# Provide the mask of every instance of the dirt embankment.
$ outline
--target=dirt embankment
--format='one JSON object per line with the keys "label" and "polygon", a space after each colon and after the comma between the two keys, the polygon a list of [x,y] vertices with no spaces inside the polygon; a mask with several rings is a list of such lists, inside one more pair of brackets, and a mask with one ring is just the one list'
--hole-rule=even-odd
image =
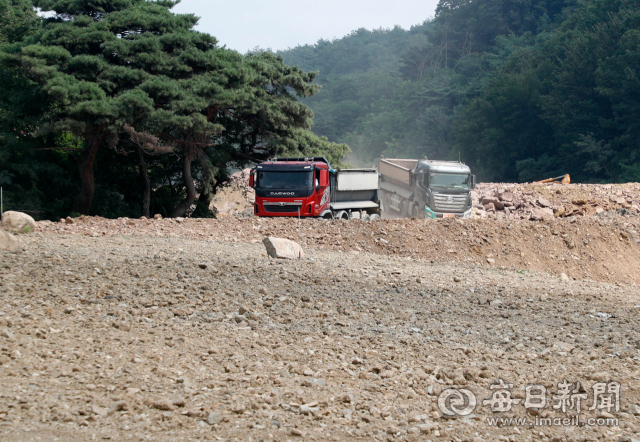
{"label": "dirt embankment", "polygon": [[[632,441],[640,438],[640,337],[636,328],[640,295],[636,285],[555,280],[537,272],[519,272],[463,264],[434,264],[381,254],[310,250],[306,261],[291,262],[268,259],[262,244],[245,243],[246,235],[229,242],[137,235],[90,236],[46,233],[26,236],[24,250],[0,254],[0,441],[138,441],[215,440],[404,441],[479,442],[502,441]],[[575,405],[565,411],[557,406],[563,380],[584,391],[581,418],[619,419],[607,425],[567,426],[534,426],[533,418],[563,419],[575,413]],[[479,400],[472,414],[447,420],[437,402],[441,391],[450,388],[466,388]],[[437,226],[439,233],[462,231],[457,223],[382,223],[376,225],[329,223],[324,228],[345,234],[347,225],[386,230],[390,238],[397,234],[390,226]],[[618,381],[623,391],[617,409],[587,409],[595,401],[596,382]],[[510,412],[495,412],[486,402],[499,380],[505,380],[517,401]],[[254,229],[251,221],[233,221],[243,229],[233,230],[223,222],[208,224],[159,224],[183,235],[188,230],[215,229],[227,235]],[[547,387],[548,403],[540,409],[526,411],[525,386],[539,383]],[[523,426],[493,425],[487,420],[499,417],[528,419]],[[288,223],[273,222],[269,229],[291,228]]]}
{"label": "dirt embankment", "polygon": [[[421,220],[411,219],[383,220],[379,222],[302,220],[300,232],[305,247],[347,252],[366,252],[439,262],[459,262],[496,267],[510,267],[519,270],[535,270],[557,274],[566,273],[569,277],[614,282],[640,282],[640,249],[640,221],[638,217],[601,214],[590,217],[554,218],[538,222],[501,219],[441,220]],[[138,220],[129,219],[109,220],[98,218],[77,219],[74,224],[38,222],[38,230],[54,233],[71,233],[91,236],[130,235],[172,236],[233,242],[259,242],[266,236],[275,236],[298,240],[298,221],[290,218],[265,218],[228,216],[215,220],[188,219]]]}
{"label": "dirt embankment", "polygon": [[474,201],[474,215],[482,217],[505,217],[512,220],[517,219],[538,220],[554,217],[589,216],[609,211],[618,211],[637,215],[640,211],[640,184],[636,183],[618,184],[614,185],[608,184],[595,185],[587,184],[562,185],[556,183],[544,184],[480,183],[473,193]]}

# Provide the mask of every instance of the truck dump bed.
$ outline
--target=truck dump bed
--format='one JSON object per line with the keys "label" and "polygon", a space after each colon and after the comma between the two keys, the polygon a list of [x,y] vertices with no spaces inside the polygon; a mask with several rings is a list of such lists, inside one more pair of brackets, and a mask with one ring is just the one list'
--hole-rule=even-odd
{"label": "truck dump bed", "polygon": [[378,207],[378,172],[374,169],[342,169],[331,175],[332,183],[331,207],[335,210],[341,210],[355,208],[374,208]]}
{"label": "truck dump bed", "polygon": [[418,162],[418,160],[404,159],[381,159],[379,163],[379,173],[382,175],[409,185],[411,184],[411,174]]}

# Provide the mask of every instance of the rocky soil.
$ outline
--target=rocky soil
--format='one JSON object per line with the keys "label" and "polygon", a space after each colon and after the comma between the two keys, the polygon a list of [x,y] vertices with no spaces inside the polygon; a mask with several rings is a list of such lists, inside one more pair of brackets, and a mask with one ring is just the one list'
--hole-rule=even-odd
{"label": "rocky soil", "polygon": [[[2,254],[0,333],[0,432],[3,440],[183,440],[488,440],[624,440],[640,431],[635,405],[640,403],[639,334],[636,329],[640,292],[635,284],[614,284],[579,280],[567,281],[542,273],[499,269],[462,263],[440,263],[367,253],[341,253],[310,246],[302,263],[268,259],[262,244],[118,234],[99,238],[66,234],[36,234],[27,237],[24,251]],[[470,418],[442,419],[435,398],[445,387],[465,386],[482,398],[490,395],[489,385],[500,378],[514,385],[514,397],[521,397],[527,383],[582,382],[587,388],[597,380],[615,379],[623,384],[623,394],[617,427],[489,427],[485,419],[494,414],[482,404]],[[563,416],[549,406],[542,416]],[[527,416],[521,406],[508,415]]]}
{"label": "rocky soil", "polygon": [[584,184],[562,185],[557,183],[537,184],[480,183],[473,193],[476,211],[474,215],[484,217],[495,214],[499,217],[503,216],[509,219],[525,219],[538,220],[554,217],[586,216],[618,211],[632,216],[640,214],[640,184],[632,183],[613,185],[590,185]]}
{"label": "rocky soil", "polygon": [[285,218],[259,218],[252,216],[223,216],[216,220],[206,219],[153,219],[149,220],[84,218],[69,221],[74,224],[38,222],[38,230],[49,233],[79,234],[91,237],[118,235],[148,235],[159,238],[179,237],[206,240],[245,243],[260,243],[265,236],[280,237],[302,242],[305,247],[318,247],[340,253],[356,252],[405,257],[433,262],[456,262],[517,270],[537,270],[555,274],[566,273],[568,277],[613,282],[640,282],[640,249],[640,218],[607,212],[598,215],[563,218],[548,218],[543,221],[511,220],[506,217],[464,220],[447,219],[438,221],[409,219],[386,220],[370,223],[357,220],[335,221],[303,220],[299,228],[297,219]]}
{"label": "rocky soil", "polygon": [[244,212],[252,213],[255,199],[255,191],[248,186],[249,181],[250,169],[244,169],[231,175],[228,183],[219,188],[210,207],[215,213],[222,216]]}
{"label": "rocky soil", "polygon": [[[496,216],[467,220],[304,221],[299,228],[306,255],[302,262],[269,259],[261,240],[268,235],[298,240],[297,221],[226,215],[217,220],[148,220],[81,218],[62,223],[39,222],[35,233],[20,235],[23,246],[14,252],[0,252],[0,441],[201,440],[284,441],[288,440],[469,441],[640,441],[640,333],[637,328],[640,311],[638,218],[605,211],[597,215],[549,217],[534,221]],[[554,407],[559,382],[571,382],[574,394],[585,394],[581,418],[619,419],[618,425],[557,426],[528,425],[532,420],[571,416]],[[527,412],[521,401],[510,412],[498,413],[482,402],[495,392],[490,387],[500,379],[510,385],[513,398],[524,401],[526,384],[542,384],[547,388],[548,406]],[[468,389],[478,397],[478,406],[471,415],[449,419],[436,404],[441,391],[451,388]],[[619,409],[589,411],[596,382],[620,382],[622,390]],[[487,418],[527,418],[527,424],[490,426]]]}

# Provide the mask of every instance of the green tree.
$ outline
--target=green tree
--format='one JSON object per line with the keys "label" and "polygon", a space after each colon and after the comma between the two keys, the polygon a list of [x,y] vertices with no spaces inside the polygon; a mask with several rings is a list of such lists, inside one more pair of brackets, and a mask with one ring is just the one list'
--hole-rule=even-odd
{"label": "green tree", "polygon": [[25,0],[0,0],[0,44],[21,42],[27,36],[33,34],[40,24],[40,21],[30,2]]}
{"label": "green tree", "polygon": [[640,179],[640,147],[638,140],[640,97],[636,89],[638,76],[640,4],[637,0],[600,0],[580,5],[558,29],[540,36],[534,47],[517,51],[484,87],[480,96],[463,110],[456,121],[458,149],[480,171],[482,178],[500,180],[526,180],[568,173],[577,181],[636,181]]}
{"label": "green tree", "polygon": [[[38,83],[52,102],[49,123],[38,128],[40,133],[69,133],[85,141],[78,159],[81,187],[76,209],[89,214],[96,190],[94,164],[101,146],[121,149],[126,143],[137,152],[138,168],[143,184],[143,214],[148,212],[150,185],[143,152],[175,152],[181,156],[185,198],[173,211],[173,216],[183,216],[193,204],[196,194],[194,178],[204,180],[203,192],[210,195],[212,177],[231,160],[239,163],[285,151],[301,152],[305,149],[332,149],[336,152],[344,150],[303,132],[311,125],[312,113],[296,100],[296,96],[307,97],[316,90],[311,84],[315,75],[285,66],[281,59],[266,53],[244,57],[234,51],[218,47],[214,37],[193,30],[198,17],[170,12],[176,1],[121,0],[112,2],[76,0],[34,0],[34,6],[56,13],[14,53],[14,61],[28,78]],[[199,176],[193,177],[191,166],[196,159],[199,166]],[[210,154],[213,146],[226,154]],[[128,141],[122,142],[121,137],[126,132]]]}

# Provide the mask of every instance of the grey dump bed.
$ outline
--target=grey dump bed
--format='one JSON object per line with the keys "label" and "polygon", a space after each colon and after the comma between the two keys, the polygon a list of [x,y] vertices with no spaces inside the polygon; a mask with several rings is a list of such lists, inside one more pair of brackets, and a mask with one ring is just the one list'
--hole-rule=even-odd
{"label": "grey dump bed", "polygon": [[341,210],[357,208],[378,208],[378,172],[374,169],[346,169],[339,170],[331,176],[332,183],[331,208],[334,210]]}
{"label": "grey dump bed", "polygon": [[408,185],[411,185],[411,175],[419,160],[405,159],[381,159],[379,163],[379,170],[380,174]]}

